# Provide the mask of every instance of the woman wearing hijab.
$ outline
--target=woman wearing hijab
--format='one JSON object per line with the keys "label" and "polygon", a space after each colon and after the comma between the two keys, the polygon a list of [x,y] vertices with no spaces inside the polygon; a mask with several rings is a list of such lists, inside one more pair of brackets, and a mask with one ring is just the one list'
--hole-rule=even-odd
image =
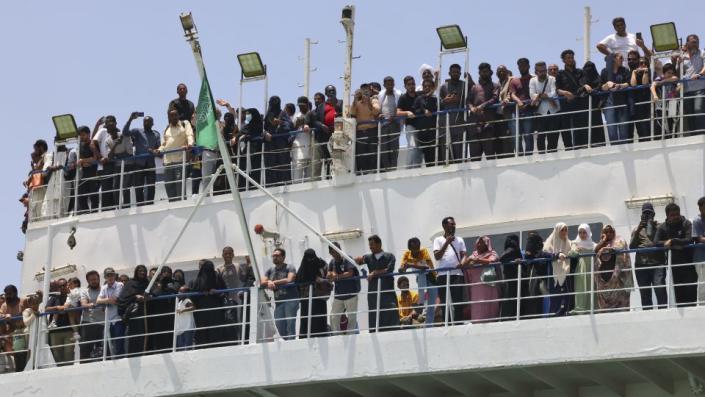
{"label": "woman wearing hijab", "polygon": [[592,233],[588,224],[581,224],[578,228],[578,236],[572,241],[570,254],[573,259],[575,266],[573,273],[574,307],[572,314],[578,314],[585,313],[590,311],[590,294],[592,281],[590,271],[592,261],[592,257],[584,255],[594,253],[595,244],[592,239]]}
{"label": "woman wearing hijab", "polygon": [[[126,283],[123,287],[118,298],[118,314],[122,317],[128,328],[127,333],[128,352],[129,356],[134,356],[145,351],[147,346],[147,339],[146,334],[148,330],[147,324],[145,298],[145,290],[148,285],[147,268],[143,265],[138,265],[135,269],[133,278]],[[119,340],[115,343],[121,343]]]}
{"label": "woman wearing hijab", "polygon": [[547,264],[552,255],[543,252],[544,240],[537,232],[533,231],[528,234],[522,266],[521,295],[520,314],[522,318],[537,318],[543,314],[543,295],[548,292]]}
{"label": "woman wearing hijab", "polygon": [[[477,239],[473,253],[463,259],[462,265],[466,282],[471,285],[467,287],[470,300],[470,304],[466,306],[464,316],[474,322],[492,321],[497,320],[499,313],[499,288],[492,282],[497,279],[499,272],[497,268],[498,257],[497,253],[493,250],[490,238],[487,236],[482,236]],[[483,275],[492,277],[495,280],[487,280]],[[494,275],[489,274],[494,271]]]}
{"label": "woman wearing hijab", "polygon": [[502,264],[502,278],[504,281],[501,288],[501,295],[503,299],[500,305],[500,318],[503,320],[516,320],[517,308],[516,300],[517,296],[518,265],[517,260],[521,260],[523,257],[520,247],[519,237],[516,235],[508,235],[505,241],[504,250],[498,261]]}
{"label": "woman wearing hijab", "polygon": [[289,148],[289,131],[293,130],[293,122],[289,117],[288,113],[282,110],[280,97],[276,96],[270,97],[267,111],[264,122],[264,134],[266,177],[266,182],[268,186],[278,185],[289,181],[291,174],[291,160]]}
{"label": "woman wearing hijab", "polygon": [[571,293],[572,289],[570,274],[570,260],[569,256],[571,249],[571,243],[568,237],[568,225],[559,221],[555,226],[553,231],[547,239],[544,247],[544,251],[552,256],[553,260],[550,265],[552,277],[548,279],[549,289],[551,296],[549,299],[549,315],[556,316],[560,316],[567,315],[571,309],[572,305],[572,297]]}
{"label": "woman wearing hijab", "polygon": [[[249,144],[249,174],[255,181],[260,182],[260,171],[262,167],[262,153],[263,125],[262,118],[258,110],[254,108],[250,108],[245,111],[244,125],[237,139],[239,158],[239,167],[243,170],[247,170],[248,158],[248,142]],[[239,188],[244,189],[246,184],[245,178],[239,178]]]}
{"label": "woman wearing hijab", "polygon": [[618,252],[628,248],[626,241],[616,234],[615,229],[610,225],[605,225],[602,230],[600,242],[595,247],[596,257],[594,276],[598,309],[606,311],[613,311],[629,308],[630,300],[630,293],[628,289],[632,286],[631,264],[629,254]]}
{"label": "woman wearing hijab", "polygon": [[[172,348],[173,342],[174,317],[175,299],[174,295],[177,294],[180,284],[172,278],[172,271],[170,267],[164,266],[157,282],[159,285],[159,293],[155,295],[162,298],[148,301],[148,311],[150,315],[148,326],[150,330],[150,350],[161,351]],[[166,296],[172,296],[167,299]]]}
{"label": "woman wearing hijab", "polygon": [[[603,146],[605,141],[602,119],[602,115],[600,109],[601,97],[596,95],[600,92],[601,83],[600,76],[594,63],[588,60],[584,65],[583,70],[583,74],[579,81],[580,86],[577,91],[578,97],[584,97],[584,102],[583,109],[589,109],[588,96],[592,96],[592,105],[590,125],[592,126],[589,132],[590,136],[590,146]],[[574,141],[576,148],[583,148],[588,147],[588,137],[587,132],[575,134]],[[588,120],[586,115],[585,120]]]}
{"label": "woman wearing hijab", "polygon": [[192,284],[191,292],[197,292],[202,293],[191,298],[197,310],[193,312],[196,325],[196,332],[195,337],[197,346],[201,346],[220,342],[224,340],[224,333],[222,327],[216,327],[225,323],[224,311],[216,309],[223,306],[223,296],[214,292],[218,290],[226,288],[224,281],[216,271],[213,263],[209,260],[204,259],[199,262],[199,272]]}
{"label": "woman wearing hijab", "polygon": [[310,336],[325,336],[327,329],[327,300],[330,295],[331,290],[329,281],[326,277],[326,262],[317,256],[313,249],[307,249],[304,253],[301,263],[296,275],[296,281],[299,285],[301,300],[301,315],[299,337],[306,338],[309,334],[308,324],[309,312],[309,294],[312,293],[312,297],[310,311],[311,321]]}

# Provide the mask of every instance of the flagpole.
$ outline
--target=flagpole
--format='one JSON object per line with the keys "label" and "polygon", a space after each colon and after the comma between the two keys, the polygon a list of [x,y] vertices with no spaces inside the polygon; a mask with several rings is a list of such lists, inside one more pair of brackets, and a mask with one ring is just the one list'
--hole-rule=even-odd
{"label": "flagpole", "polygon": [[[252,264],[257,284],[260,282],[260,272],[252,241],[247,224],[247,220],[232,167],[232,162],[228,150],[221,133],[217,131],[217,138],[219,151],[222,159],[232,196],[233,201],[240,219],[241,231],[245,240],[246,248]],[[202,56],[201,47],[196,35],[195,28],[193,24],[193,33],[186,33],[187,42],[190,44],[201,80],[207,84],[207,76]],[[216,108],[209,88],[209,95],[210,104],[213,110]]]}

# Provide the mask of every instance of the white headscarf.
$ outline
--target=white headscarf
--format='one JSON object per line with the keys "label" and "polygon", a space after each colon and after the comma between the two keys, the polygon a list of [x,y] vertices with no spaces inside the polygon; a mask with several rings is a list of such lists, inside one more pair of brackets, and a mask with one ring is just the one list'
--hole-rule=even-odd
{"label": "white headscarf", "polygon": [[563,285],[570,270],[570,260],[567,256],[571,248],[571,243],[568,238],[562,239],[560,236],[560,232],[563,228],[567,228],[567,224],[560,222],[555,225],[555,226],[553,231],[546,240],[544,251],[555,255],[562,254],[566,255],[566,258],[562,259],[557,259],[553,261],[553,275],[554,279],[559,285]]}
{"label": "white headscarf", "polygon": [[[573,244],[575,244],[576,248],[585,250],[594,251],[596,244],[592,239],[592,233],[590,228],[588,224],[581,224],[578,228],[578,234],[575,240],[573,240]],[[585,230],[587,234],[587,238],[583,241],[580,237],[580,230]]]}
{"label": "white headscarf", "polygon": [[419,77],[423,78],[423,72],[427,70],[430,70],[433,74],[433,67],[427,64],[422,64],[419,69]]}

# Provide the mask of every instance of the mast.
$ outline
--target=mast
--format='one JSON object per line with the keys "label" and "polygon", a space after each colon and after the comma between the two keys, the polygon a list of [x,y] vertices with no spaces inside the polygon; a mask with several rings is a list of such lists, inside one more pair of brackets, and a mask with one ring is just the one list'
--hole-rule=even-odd
{"label": "mast", "polygon": [[583,40],[584,62],[591,61],[590,55],[591,51],[590,50],[590,45],[591,41],[590,37],[592,20],[591,9],[588,5],[584,9],[584,25]]}
{"label": "mast", "polygon": [[355,7],[352,5],[346,5],[342,11],[341,21],[346,33],[346,49],[345,68],[343,77],[344,81],[343,108],[343,118],[349,118],[349,113],[350,102],[351,84],[352,62],[353,57],[352,53],[353,49],[354,25],[354,13]]}

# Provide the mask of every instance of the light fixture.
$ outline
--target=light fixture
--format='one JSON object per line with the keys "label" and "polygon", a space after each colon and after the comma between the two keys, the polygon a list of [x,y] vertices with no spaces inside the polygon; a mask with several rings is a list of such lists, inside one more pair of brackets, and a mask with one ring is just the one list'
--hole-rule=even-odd
{"label": "light fixture", "polygon": [[362,236],[362,231],[359,229],[352,229],[348,230],[344,230],[340,231],[323,233],[323,236],[332,241],[336,241],[349,240],[356,239]]}
{"label": "light fixture", "polygon": [[680,45],[675,25],[672,21],[667,23],[663,23],[650,26],[650,29],[653,41],[653,47],[656,52],[660,52],[671,51],[679,49]]}
{"label": "light fixture", "polygon": [[632,198],[625,201],[625,205],[630,209],[634,209],[641,208],[644,203],[650,203],[654,206],[666,206],[666,205],[674,202],[674,196],[671,194],[665,194],[667,195],[653,196]]}
{"label": "light fixture", "polygon": [[[51,272],[51,278],[55,278],[61,276],[63,276],[75,273],[77,268],[76,265],[71,264],[52,269]],[[36,273],[34,277],[36,281],[44,281],[44,270]]]}
{"label": "light fixture", "polygon": [[78,129],[73,115],[69,114],[64,114],[62,115],[57,115],[52,117],[52,121],[54,125],[56,133],[55,141],[58,143],[76,139],[78,134]]}
{"label": "light fixture", "polygon": [[260,55],[256,52],[249,52],[251,53],[238,54],[237,56],[242,72],[243,77],[248,78],[254,78],[264,76],[266,75],[266,66],[262,62]]}
{"label": "light fixture", "polygon": [[75,226],[70,228],[70,234],[67,240],[67,244],[72,251],[73,249],[76,245],[77,244],[75,236],[74,236],[76,232],[76,228]]}
{"label": "light fixture", "polygon": [[450,25],[439,27],[436,29],[440,39],[442,45],[445,50],[450,50],[462,48],[467,48],[467,41],[460,28],[456,23],[455,25]]}
{"label": "light fixture", "polygon": [[195,39],[198,32],[193,19],[191,12],[185,12],[180,14],[180,20],[187,40],[191,40]]}

